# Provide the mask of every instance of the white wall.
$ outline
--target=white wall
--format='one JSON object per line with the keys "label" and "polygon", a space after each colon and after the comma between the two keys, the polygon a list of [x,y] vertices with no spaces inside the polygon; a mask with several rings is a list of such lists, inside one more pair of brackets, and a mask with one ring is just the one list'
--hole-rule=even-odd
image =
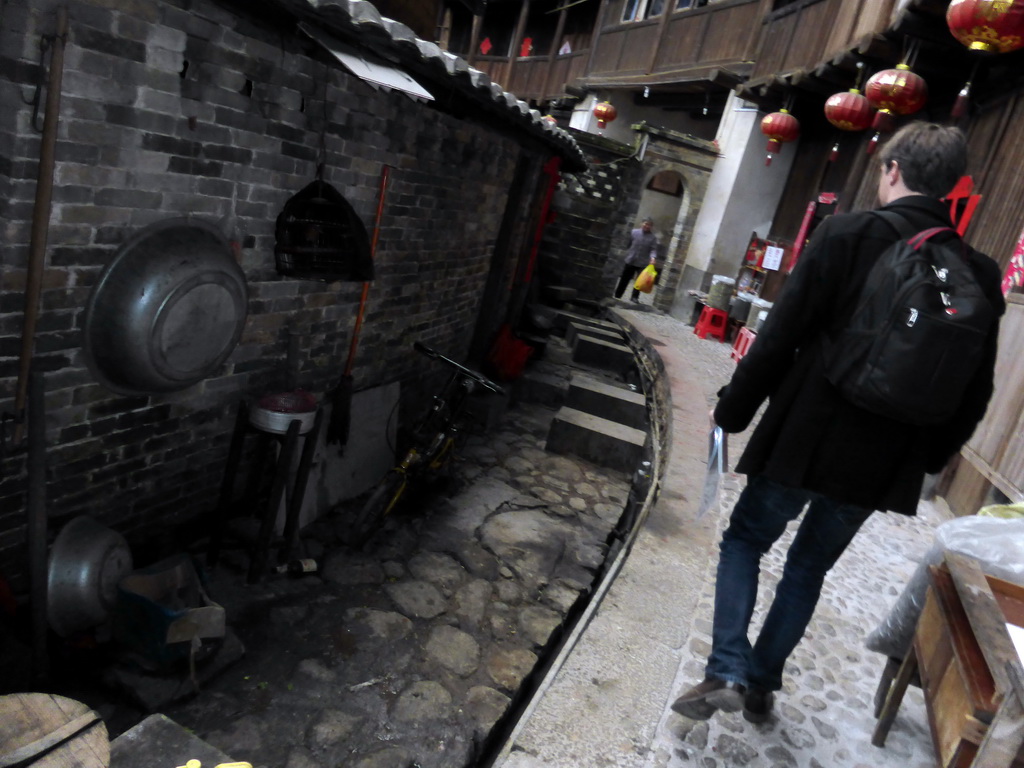
{"label": "white wall", "polygon": [[[643,122],[656,127],[676,131],[711,141],[715,134],[714,120],[692,118],[686,111],[667,111],[658,107],[647,107],[634,103],[632,94],[625,91],[616,91],[605,94],[589,94],[575,106],[570,122],[571,127],[603,136],[630,145],[636,144],[636,135],[631,129],[632,125]],[[616,108],[617,118],[600,130],[592,113],[595,104],[607,100]]]}
{"label": "white wall", "polygon": [[[765,166],[767,138],[760,132],[760,121],[765,115],[731,94],[718,133],[720,155],[712,172],[702,207],[698,215],[686,259],[686,266],[704,272],[736,276],[752,232],[764,237],[768,233],[795,155],[795,143],[784,144],[769,166]],[[685,294],[677,296],[672,315],[682,318],[689,313]]]}

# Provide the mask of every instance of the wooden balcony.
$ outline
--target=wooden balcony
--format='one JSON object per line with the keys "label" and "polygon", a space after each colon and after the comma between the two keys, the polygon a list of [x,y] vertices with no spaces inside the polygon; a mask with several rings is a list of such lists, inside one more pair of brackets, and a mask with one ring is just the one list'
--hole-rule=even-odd
{"label": "wooden balcony", "polygon": [[566,95],[565,86],[582,77],[589,55],[589,50],[581,50],[569,54],[553,56],[535,56],[512,59],[508,57],[488,56],[477,56],[472,65],[482,71],[505,89],[523,100],[541,102],[560,98]]}
{"label": "wooden balcony", "polygon": [[653,85],[711,79],[716,72],[740,76],[748,74],[761,13],[760,0],[723,0],[703,7],[678,11],[641,22],[617,23],[603,26],[596,40],[594,54],[583,84],[590,87],[619,87],[644,84]]}
{"label": "wooden balcony", "polygon": [[860,46],[889,27],[893,10],[894,0],[800,0],[766,15],[760,25],[760,44],[751,77],[752,82],[800,70],[808,70]]}

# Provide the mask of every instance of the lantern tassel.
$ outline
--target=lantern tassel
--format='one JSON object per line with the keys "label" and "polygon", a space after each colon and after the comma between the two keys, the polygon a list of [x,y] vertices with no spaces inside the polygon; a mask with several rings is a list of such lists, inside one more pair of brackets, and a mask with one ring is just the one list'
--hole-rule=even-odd
{"label": "lantern tassel", "polygon": [[880,136],[880,132],[876,132],[872,137],[867,146],[866,151],[867,155],[872,155],[875,151],[879,142]]}
{"label": "lantern tassel", "polygon": [[886,109],[879,109],[876,113],[873,119],[872,127],[878,132],[890,132],[893,130],[894,122],[892,113]]}
{"label": "lantern tassel", "polygon": [[838,157],[839,153],[839,142],[837,141],[833,146],[830,153],[829,158],[829,162],[835,162]]}
{"label": "lantern tassel", "polygon": [[951,116],[955,119],[959,119],[967,113],[970,97],[971,82],[969,80],[960,91],[957,96],[951,111]]}
{"label": "lantern tassel", "polygon": [[773,158],[773,154],[769,151],[766,155],[765,166],[767,167],[771,165]]}

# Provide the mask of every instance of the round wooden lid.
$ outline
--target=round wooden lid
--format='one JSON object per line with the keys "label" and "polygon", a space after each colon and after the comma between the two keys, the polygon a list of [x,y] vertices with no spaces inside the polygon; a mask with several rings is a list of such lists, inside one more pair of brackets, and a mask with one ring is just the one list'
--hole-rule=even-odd
{"label": "round wooden lid", "polygon": [[110,760],[110,746],[106,727],[99,715],[83,703],[65,697],[42,693],[20,693],[0,697],[0,768],[19,766],[35,768],[108,768]]}

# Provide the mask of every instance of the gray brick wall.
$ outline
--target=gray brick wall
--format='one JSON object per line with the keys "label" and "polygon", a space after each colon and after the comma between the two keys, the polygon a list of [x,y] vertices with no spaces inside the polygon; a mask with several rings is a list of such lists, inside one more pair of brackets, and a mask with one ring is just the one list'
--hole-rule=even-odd
{"label": "gray brick wall", "polygon": [[[458,359],[466,353],[481,312],[501,317],[507,307],[480,304],[520,147],[512,138],[466,108],[464,116],[370,87],[340,68],[307,40],[208,0],[71,1],[52,217],[34,362],[45,374],[47,421],[47,507],[52,530],[77,514],[90,513],[139,544],[172,541],[174,529],[211,514],[238,400],[284,388],[288,331],[300,337],[299,383],[321,397],[336,381],[344,366],[362,285],[295,280],[277,275],[273,258],[275,218],[288,198],[313,180],[322,136],[326,147],[325,179],[343,193],[371,232],[382,165],[393,168],[354,376],[358,389],[402,378],[415,396],[426,366],[409,348],[418,338]],[[249,316],[241,341],[219,372],[182,392],[125,398],[102,387],[86,366],[81,349],[83,312],[93,284],[124,242],[147,223],[188,215],[218,224],[242,244],[241,261],[249,289]],[[39,36],[53,32],[55,1],[7,0],[0,32],[0,246],[0,408],[9,412],[16,384],[30,228],[40,139],[31,126],[31,107],[23,103],[39,79]],[[25,446],[10,446],[0,466],[0,573],[19,586],[24,575]]]}
{"label": "gray brick wall", "polygon": [[663,264],[653,306],[668,313],[682,285],[683,267],[695,220],[703,201],[716,155],[707,142],[691,141],[667,131],[651,134],[642,160],[637,158],[630,147],[587,134],[577,134],[577,140],[584,148],[592,165],[586,174],[565,175],[554,202],[556,219],[545,232],[540,256],[543,280],[548,284],[572,287],[584,299],[600,300],[611,296],[621,274],[624,254],[630,231],[640,214],[641,198],[648,180],[659,171],[674,171],[682,178],[685,192],[681,200],[682,220],[674,250],[672,230],[660,232]]}
{"label": "gray brick wall", "polygon": [[629,148],[590,134],[577,133],[577,141],[584,147],[591,165],[585,174],[565,174],[552,204],[557,216],[545,231],[540,250],[541,279],[547,284],[574,288],[582,299],[596,300],[610,296],[621,271],[621,250],[614,235],[618,223],[625,220],[631,189],[639,183],[640,163],[629,155]]}

